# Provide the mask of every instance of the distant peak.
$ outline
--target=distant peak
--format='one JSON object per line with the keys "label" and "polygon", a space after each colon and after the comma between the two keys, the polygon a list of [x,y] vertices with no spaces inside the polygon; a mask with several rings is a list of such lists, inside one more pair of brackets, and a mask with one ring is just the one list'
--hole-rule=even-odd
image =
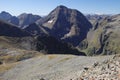
{"label": "distant peak", "polygon": [[4,11],[2,11],[1,14],[10,14],[8,12]]}
{"label": "distant peak", "polygon": [[5,11],[2,11],[0,14],[1,16],[2,14],[4,20],[5,18],[8,19],[13,16],[9,13]]}
{"label": "distant peak", "polygon": [[23,13],[18,16],[28,16],[26,15],[33,16],[40,16],[35,14],[29,13]]}
{"label": "distant peak", "polygon": [[23,14],[19,14],[22,15],[28,15],[28,13],[21,13]]}

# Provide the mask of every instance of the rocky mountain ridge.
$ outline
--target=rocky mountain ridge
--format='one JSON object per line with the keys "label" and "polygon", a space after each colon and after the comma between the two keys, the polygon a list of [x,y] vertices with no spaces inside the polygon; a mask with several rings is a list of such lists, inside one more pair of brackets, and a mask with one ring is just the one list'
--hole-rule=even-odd
{"label": "rocky mountain ridge", "polygon": [[0,36],[6,36],[15,37],[19,37],[32,36],[24,30],[21,29],[14,25],[7,23],[9,22],[0,21]]}

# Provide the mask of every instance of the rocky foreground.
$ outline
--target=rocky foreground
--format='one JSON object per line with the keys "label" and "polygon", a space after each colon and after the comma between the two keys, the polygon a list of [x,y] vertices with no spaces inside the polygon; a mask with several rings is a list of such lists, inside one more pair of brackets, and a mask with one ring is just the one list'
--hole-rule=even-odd
{"label": "rocky foreground", "polygon": [[120,80],[120,55],[117,55],[112,58],[114,59],[109,59],[104,61],[101,63],[98,62],[94,63],[94,65],[93,66],[84,68],[84,70],[81,74],[79,78],[75,79],[78,80]]}
{"label": "rocky foreground", "polygon": [[64,55],[42,55],[39,57],[37,57],[18,62],[15,66],[5,72],[0,74],[0,79],[3,80],[120,80],[120,56],[116,55],[118,56],[110,55],[112,56],[106,56],[88,57],[82,56]]}

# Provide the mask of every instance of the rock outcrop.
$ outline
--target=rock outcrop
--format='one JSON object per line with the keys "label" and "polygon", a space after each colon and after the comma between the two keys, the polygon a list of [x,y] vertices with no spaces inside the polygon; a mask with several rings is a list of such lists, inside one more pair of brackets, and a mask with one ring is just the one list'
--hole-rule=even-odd
{"label": "rock outcrop", "polygon": [[93,63],[95,64],[91,67],[89,67],[85,69],[84,70],[79,78],[75,79],[78,80],[119,80],[120,78],[120,55],[117,55],[112,58],[114,59],[106,60],[104,62],[100,63],[99,62]]}

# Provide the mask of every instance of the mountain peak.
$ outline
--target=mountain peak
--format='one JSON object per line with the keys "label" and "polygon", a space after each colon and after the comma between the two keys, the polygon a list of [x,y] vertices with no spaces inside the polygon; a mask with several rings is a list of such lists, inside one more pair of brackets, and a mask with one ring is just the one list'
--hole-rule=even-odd
{"label": "mountain peak", "polygon": [[13,16],[9,13],[5,11],[2,11],[1,14],[2,15],[9,17]]}
{"label": "mountain peak", "polygon": [[2,11],[0,14],[0,18],[1,20],[5,20],[6,21],[12,17],[12,15],[5,11]]}
{"label": "mountain peak", "polygon": [[10,14],[8,12],[4,11],[2,11],[1,14]]}
{"label": "mountain peak", "polygon": [[60,5],[58,6],[53,10],[56,11],[62,11],[62,12],[67,10],[70,9],[65,6],[61,5]]}
{"label": "mountain peak", "polygon": [[59,5],[59,6],[56,7],[58,8],[67,8],[67,7],[63,5]]}
{"label": "mountain peak", "polygon": [[74,45],[75,46],[79,44],[86,36],[86,35],[90,28],[92,28],[92,27],[91,23],[87,20],[83,14],[77,10],[68,8],[64,6],[60,5],[61,6],[57,6],[57,8],[56,8],[47,16],[38,21],[37,24],[39,24],[41,27],[41,25],[46,28],[49,32],[49,34],[59,40],[64,40],[62,41],[68,42]]}

